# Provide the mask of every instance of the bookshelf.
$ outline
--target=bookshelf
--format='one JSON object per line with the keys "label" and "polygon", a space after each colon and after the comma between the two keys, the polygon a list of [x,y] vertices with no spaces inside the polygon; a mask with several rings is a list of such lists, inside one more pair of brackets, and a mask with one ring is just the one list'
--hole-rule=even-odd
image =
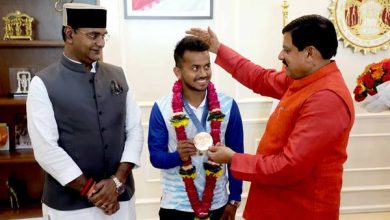
{"label": "bookshelf", "polygon": [[[22,114],[26,114],[26,97],[19,97],[15,98],[11,96],[9,77],[10,68],[21,68],[33,66],[36,72],[59,60],[62,54],[64,43],[61,36],[62,20],[62,13],[54,9],[56,1],[50,0],[1,0],[0,17],[4,17],[9,13],[18,10],[25,13],[34,18],[32,26],[33,40],[3,40],[4,32],[4,22],[0,18],[0,123],[6,123],[9,130],[10,151],[0,151],[0,219],[8,219],[38,217],[42,216],[40,199],[42,194],[44,175],[43,171],[35,160],[32,149],[15,149],[15,134],[16,116]],[[10,178],[16,179],[25,185],[21,190],[24,197],[19,209],[11,209],[9,191],[5,183]],[[96,4],[97,0],[75,0],[72,2],[79,2],[92,4]],[[68,0],[62,1],[62,3],[71,2]]]}

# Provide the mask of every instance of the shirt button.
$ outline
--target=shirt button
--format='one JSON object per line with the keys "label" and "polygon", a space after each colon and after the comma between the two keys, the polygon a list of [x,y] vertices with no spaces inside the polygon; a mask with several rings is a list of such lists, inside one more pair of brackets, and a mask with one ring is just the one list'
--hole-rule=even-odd
{"label": "shirt button", "polygon": [[101,127],[101,131],[104,132],[105,130],[104,126],[102,129]]}
{"label": "shirt button", "polygon": [[101,111],[99,111],[99,115],[102,115],[104,113]]}

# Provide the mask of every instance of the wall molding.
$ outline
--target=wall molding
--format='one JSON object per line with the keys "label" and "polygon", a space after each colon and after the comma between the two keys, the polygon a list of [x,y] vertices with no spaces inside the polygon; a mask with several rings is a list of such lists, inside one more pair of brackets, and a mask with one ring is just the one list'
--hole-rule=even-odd
{"label": "wall molding", "polygon": [[355,206],[341,206],[340,209],[340,213],[344,214],[349,213],[359,213],[378,212],[385,212],[390,211],[390,204],[383,204],[381,205],[373,205]]}
{"label": "wall molding", "polygon": [[347,192],[345,193],[351,192],[355,192],[372,191],[377,191],[390,190],[390,185],[372,185],[368,186],[355,186],[343,187],[341,192]]}
{"label": "wall molding", "polygon": [[344,169],[344,172],[364,172],[381,171],[389,171],[390,169],[390,167],[369,167],[367,168],[350,168]]}
{"label": "wall molding", "polygon": [[156,197],[158,198],[136,198],[136,202],[135,200],[136,205],[143,205],[156,204],[160,204],[160,197]]}
{"label": "wall molding", "polygon": [[374,137],[390,137],[390,133],[363,133],[361,134],[350,134],[350,136],[348,137],[353,138],[359,138]]}

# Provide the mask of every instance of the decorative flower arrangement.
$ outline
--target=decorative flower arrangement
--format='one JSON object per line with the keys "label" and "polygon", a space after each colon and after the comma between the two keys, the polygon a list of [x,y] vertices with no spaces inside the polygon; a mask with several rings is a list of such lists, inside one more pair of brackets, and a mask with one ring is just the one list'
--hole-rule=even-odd
{"label": "decorative flower arrangement", "polygon": [[[203,192],[202,200],[199,199],[196,187],[195,188],[194,180],[196,177],[196,167],[192,165],[191,158],[187,161],[183,162],[179,172],[185,185],[186,190],[191,206],[195,213],[196,217],[195,219],[209,219],[209,212],[213,198],[213,194],[217,180],[222,174],[222,165],[216,163],[210,160],[204,163],[204,168],[206,172],[206,179],[205,188]],[[184,140],[188,139],[184,128],[189,124],[189,119],[183,111],[183,99],[182,88],[183,90],[182,82],[179,80],[175,82],[172,90],[173,92],[172,103],[173,115],[170,121],[176,132],[176,137],[178,141]],[[214,86],[211,82],[208,85],[208,91],[207,95],[209,110],[209,115],[207,120],[210,121],[210,125],[211,129],[210,134],[212,137],[214,145],[220,141],[220,128],[225,116],[220,109],[220,104]]]}
{"label": "decorative flower arrangement", "polygon": [[390,105],[390,58],[388,58],[383,60],[378,63],[374,63],[369,65],[365,68],[364,72],[359,75],[357,79],[357,85],[354,90],[354,97],[357,102],[362,102],[364,99],[363,106],[373,111],[380,111],[385,109],[389,107]]}
{"label": "decorative flower arrangement", "polygon": [[367,96],[368,95],[372,95],[370,96],[377,94],[377,86],[385,82],[390,80],[390,57],[389,59],[385,59],[378,63],[374,63],[367,66],[366,67],[363,73],[358,76],[357,81],[357,85],[354,90],[355,98],[356,101],[360,102],[364,100]]}

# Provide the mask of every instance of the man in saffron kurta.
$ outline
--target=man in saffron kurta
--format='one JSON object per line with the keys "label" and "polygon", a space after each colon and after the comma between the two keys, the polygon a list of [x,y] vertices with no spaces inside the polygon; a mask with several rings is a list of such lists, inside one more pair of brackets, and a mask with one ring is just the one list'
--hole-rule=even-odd
{"label": "man in saffron kurta", "polygon": [[256,155],[237,153],[227,148],[217,147],[210,149],[209,155],[214,161],[219,162],[231,163],[231,169],[234,176],[239,179],[250,181],[251,185],[243,217],[247,219],[266,220],[335,220],[339,218],[340,193],[342,184],[343,163],[347,160],[346,150],[349,134],[354,121],[354,110],[351,97],[335,61],[329,59],[336,54],[337,46],[337,39],[333,25],[328,19],[315,15],[309,15],[294,20],[283,29],[284,38],[282,50],[279,55],[286,68],[280,72],[270,69],[266,69],[256,65],[226,46],[219,43],[214,33],[209,28],[208,32],[198,29],[191,29],[188,33],[198,36],[211,44],[210,50],[217,53],[216,63],[222,67],[245,86],[262,95],[280,99],[280,102],[270,117],[265,131],[259,144]]}

